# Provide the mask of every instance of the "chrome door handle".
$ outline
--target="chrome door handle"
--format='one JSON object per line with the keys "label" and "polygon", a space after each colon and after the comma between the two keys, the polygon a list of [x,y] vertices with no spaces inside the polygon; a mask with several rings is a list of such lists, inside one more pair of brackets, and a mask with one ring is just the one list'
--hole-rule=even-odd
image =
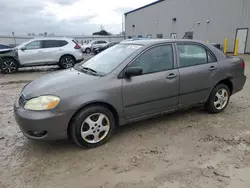
{"label": "chrome door handle", "polygon": [[173,73],[171,73],[165,78],[170,79],[172,79],[177,77],[177,75]]}
{"label": "chrome door handle", "polygon": [[213,71],[217,69],[217,67],[213,66],[212,65],[209,69],[209,71]]}

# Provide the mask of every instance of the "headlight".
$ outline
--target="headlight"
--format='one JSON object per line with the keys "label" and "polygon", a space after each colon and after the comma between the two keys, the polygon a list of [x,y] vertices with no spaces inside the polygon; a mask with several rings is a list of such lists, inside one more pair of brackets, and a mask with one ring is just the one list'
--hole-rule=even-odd
{"label": "headlight", "polygon": [[55,96],[42,96],[28,100],[24,106],[24,109],[29,110],[39,111],[44,110],[49,110],[54,108],[59,104],[60,100],[60,98]]}

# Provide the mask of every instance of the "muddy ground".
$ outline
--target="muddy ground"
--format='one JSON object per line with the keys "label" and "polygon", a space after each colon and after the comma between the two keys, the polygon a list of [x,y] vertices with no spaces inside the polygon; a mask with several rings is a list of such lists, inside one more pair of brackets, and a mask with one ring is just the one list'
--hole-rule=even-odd
{"label": "muddy ground", "polygon": [[[39,77],[52,71],[58,71],[57,67],[47,68],[41,68],[25,69],[14,75],[0,75],[0,188],[7,188],[96,188],[164,188],[209,187],[250,188],[250,81],[246,83],[244,90],[232,97],[229,105],[225,112],[215,115],[208,114],[203,108],[191,109],[128,125],[117,129],[116,133],[108,143],[98,148],[87,150],[78,148],[71,141],[44,142],[28,140],[21,133],[14,119],[12,107],[14,99],[26,82]],[[243,56],[246,60],[246,75],[250,77],[250,56]]]}

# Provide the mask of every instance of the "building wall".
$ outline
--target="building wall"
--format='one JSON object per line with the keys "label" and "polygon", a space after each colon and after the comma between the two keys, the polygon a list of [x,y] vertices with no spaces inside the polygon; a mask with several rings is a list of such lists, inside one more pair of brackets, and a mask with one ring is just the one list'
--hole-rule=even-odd
{"label": "building wall", "polygon": [[[87,43],[93,40],[106,40],[110,42],[119,42],[123,40],[124,40],[124,36],[117,36],[113,35],[109,36],[103,36],[89,35],[79,36],[75,35],[77,36],[69,36],[67,37],[73,38],[79,42],[80,43]],[[42,37],[40,36],[32,36],[34,37],[26,36],[14,36],[16,37],[10,36],[0,36],[0,43],[7,44],[15,45],[15,42],[17,45],[37,37]],[[55,37],[63,37],[61,36],[52,36]]]}
{"label": "building wall", "polygon": [[[224,38],[227,37],[229,41],[229,46],[228,51],[233,52],[236,32],[237,28],[250,28],[250,0],[166,0],[153,5],[125,15],[125,25],[126,37],[131,36],[136,36],[140,35],[145,36],[151,34],[152,38],[156,38],[156,35],[162,33],[164,38],[169,38],[171,33],[177,33],[177,38],[182,38],[188,30],[194,31],[194,39],[208,41],[211,43],[215,43],[224,44]],[[250,29],[247,42],[246,52],[250,53]],[[176,22],[173,22],[172,18],[177,18]],[[210,19],[210,23],[206,22]],[[196,23],[200,22],[200,24]]]}

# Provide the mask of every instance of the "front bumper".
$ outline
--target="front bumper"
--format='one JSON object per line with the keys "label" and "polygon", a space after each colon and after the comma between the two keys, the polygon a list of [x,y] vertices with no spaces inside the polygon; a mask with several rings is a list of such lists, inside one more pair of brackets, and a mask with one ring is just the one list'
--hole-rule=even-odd
{"label": "front bumper", "polygon": [[[67,139],[68,137],[67,132],[68,124],[70,120],[70,115],[66,112],[59,112],[61,113],[50,111],[30,111],[26,110],[21,107],[18,107],[15,103],[14,108],[14,113],[16,121],[24,135],[29,138],[39,140],[58,140]],[[33,132],[44,132],[44,134],[38,136],[34,136]]]}

